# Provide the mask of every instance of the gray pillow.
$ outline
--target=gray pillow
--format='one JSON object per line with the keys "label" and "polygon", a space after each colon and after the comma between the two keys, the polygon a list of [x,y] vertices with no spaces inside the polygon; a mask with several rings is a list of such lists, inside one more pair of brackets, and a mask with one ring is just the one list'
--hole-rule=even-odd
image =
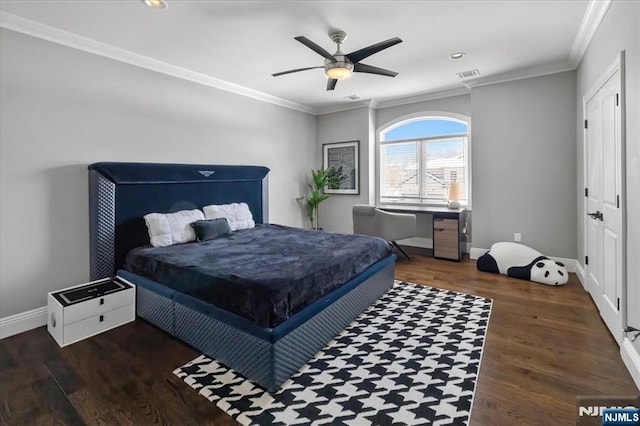
{"label": "gray pillow", "polygon": [[226,218],[219,218],[217,219],[201,220],[193,222],[190,224],[193,228],[195,232],[197,241],[200,242],[212,240],[224,236],[230,236],[232,233],[228,222]]}

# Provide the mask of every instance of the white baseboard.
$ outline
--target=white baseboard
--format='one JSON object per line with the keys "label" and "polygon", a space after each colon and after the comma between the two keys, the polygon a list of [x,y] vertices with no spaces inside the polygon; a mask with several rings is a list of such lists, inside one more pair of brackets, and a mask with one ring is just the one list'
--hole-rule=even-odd
{"label": "white baseboard", "polygon": [[0,339],[3,339],[47,324],[47,305],[33,310],[13,315],[8,317],[0,318]]}
{"label": "white baseboard", "polygon": [[[549,259],[563,263],[569,273],[577,273],[577,269],[576,264],[578,264],[577,260],[573,259],[562,258],[549,256],[548,255]],[[474,260],[485,254],[490,249],[479,248],[475,247],[471,247],[470,252],[470,259]],[[584,276],[584,270],[583,273]]]}
{"label": "white baseboard", "polygon": [[625,365],[629,371],[635,383],[640,391],[640,355],[638,351],[631,341],[627,338],[625,338],[621,346],[621,356]]}
{"label": "white baseboard", "polygon": [[587,290],[586,286],[586,282],[585,271],[583,267],[580,262],[576,260],[575,262],[576,274],[585,291]]}
{"label": "white baseboard", "polygon": [[569,273],[577,273],[577,269],[576,264],[578,263],[576,259],[572,259],[555,257],[549,257],[550,259],[563,263]]}
{"label": "white baseboard", "polygon": [[490,250],[486,249],[478,248],[474,247],[471,247],[469,251],[470,257],[470,259],[475,260],[479,258],[479,257],[483,255],[488,251]]}

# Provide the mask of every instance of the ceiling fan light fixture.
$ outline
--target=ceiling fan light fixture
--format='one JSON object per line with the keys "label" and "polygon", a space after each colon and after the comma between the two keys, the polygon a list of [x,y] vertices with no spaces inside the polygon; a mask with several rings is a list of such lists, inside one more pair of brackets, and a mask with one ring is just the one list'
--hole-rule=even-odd
{"label": "ceiling fan light fixture", "polygon": [[165,9],[168,7],[168,3],[164,0],[142,0],[143,3],[148,6],[155,9]]}
{"label": "ceiling fan light fixture", "polygon": [[325,75],[330,78],[334,79],[339,80],[345,79],[351,76],[353,71],[353,64],[348,62],[336,62],[325,65]]}
{"label": "ceiling fan light fixture", "polygon": [[336,88],[337,81],[350,77],[354,72],[361,73],[365,73],[390,77],[395,77],[399,74],[396,72],[362,63],[361,61],[379,52],[402,42],[401,38],[395,37],[346,54],[341,51],[341,43],[346,39],[346,33],[343,31],[331,31],[329,36],[337,45],[336,51],[332,54],[320,46],[304,36],[298,36],[293,38],[325,59],[323,66],[308,67],[295,69],[274,73],[271,75],[274,77],[297,72],[320,68],[324,68],[325,74],[328,78],[326,91],[332,91]]}
{"label": "ceiling fan light fixture", "polygon": [[330,78],[338,80],[345,79],[351,76],[352,72],[352,71],[346,68],[338,67],[336,68],[332,68],[325,71],[326,76]]}

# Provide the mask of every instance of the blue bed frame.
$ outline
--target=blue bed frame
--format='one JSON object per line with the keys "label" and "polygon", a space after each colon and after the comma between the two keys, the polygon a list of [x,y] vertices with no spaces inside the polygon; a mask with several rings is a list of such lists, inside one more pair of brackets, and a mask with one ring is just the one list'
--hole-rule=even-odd
{"label": "blue bed frame", "polygon": [[261,327],[241,317],[190,297],[146,278],[121,269],[127,252],[133,248],[149,244],[149,239],[143,215],[153,212],[173,212],[185,209],[201,208],[206,205],[244,202],[248,204],[256,223],[268,223],[268,168],[256,166],[244,166],[105,162],[89,165],[90,238],[91,279],[95,280],[117,274],[137,286],[136,314],[238,372],[273,393],[324,346],[393,285],[395,256],[390,256],[378,262],[333,292],[318,300],[275,328]]}

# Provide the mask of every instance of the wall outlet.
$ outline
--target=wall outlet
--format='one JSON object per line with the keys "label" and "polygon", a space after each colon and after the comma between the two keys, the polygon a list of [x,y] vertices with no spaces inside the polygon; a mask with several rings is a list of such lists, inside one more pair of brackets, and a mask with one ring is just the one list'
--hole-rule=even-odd
{"label": "wall outlet", "polygon": [[514,233],[514,241],[517,242],[521,242],[521,233]]}

